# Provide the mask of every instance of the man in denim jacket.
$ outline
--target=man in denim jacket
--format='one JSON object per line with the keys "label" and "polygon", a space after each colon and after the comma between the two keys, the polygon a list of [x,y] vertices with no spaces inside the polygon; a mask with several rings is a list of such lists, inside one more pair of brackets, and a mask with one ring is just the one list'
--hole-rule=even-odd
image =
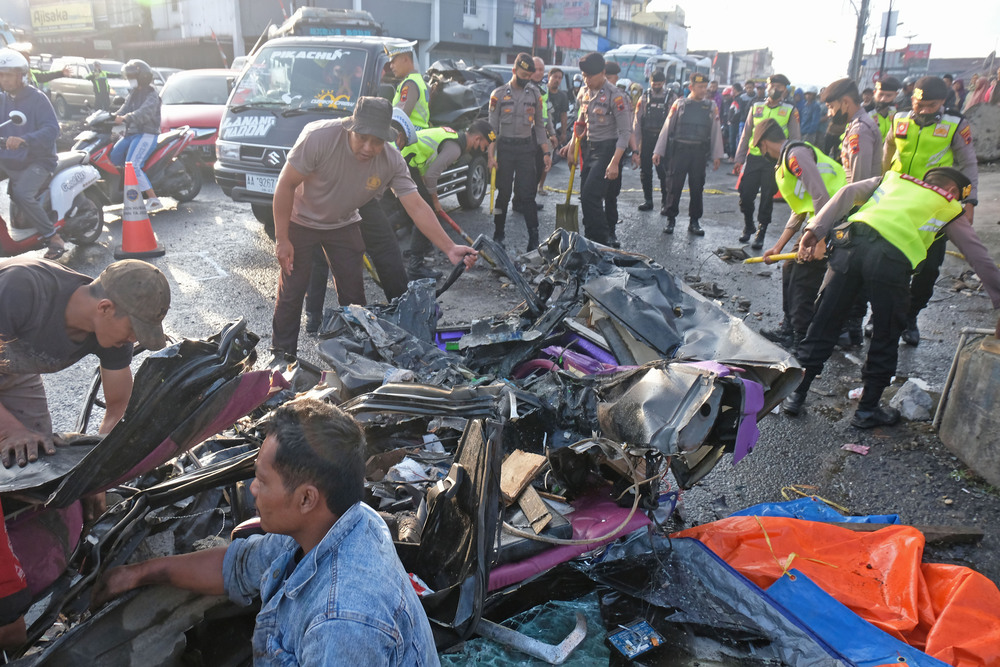
{"label": "man in denim jacket", "polygon": [[287,403],[274,412],[257,459],[255,479],[251,486],[265,534],[236,540],[226,547],[157,559],[110,570],[95,593],[96,603],[146,584],[167,584],[206,594],[225,594],[244,606],[259,596],[262,603],[252,640],[254,665],[439,665],[432,633],[422,606],[396,554],[385,522],[363,502],[364,438],[358,423],[337,408],[310,398]]}

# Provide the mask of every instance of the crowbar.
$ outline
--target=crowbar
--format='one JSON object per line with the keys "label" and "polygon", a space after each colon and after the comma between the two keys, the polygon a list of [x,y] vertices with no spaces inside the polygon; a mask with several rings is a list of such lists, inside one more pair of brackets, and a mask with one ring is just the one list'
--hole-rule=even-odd
{"label": "crowbar", "polygon": [[[439,212],[439,216],[444,220],[471,246],[473,245],[474,241],[471,236],[466,233],[450,216],[448,213],[443,210]],[[494,268],[496,268],[496,264],[489,255],[489,254],[480,250],[480,255]]]}
{"label": "crowbar", "polygon": [[567,659],[572,651],[586,638],[587,626],[586,620],[582,613],[576,612],[576,626],[564,640],[558,645],[552,645],[530,637],[481,617],[474,631],[479,635],[501,644],[508,646],[553,665],[560,665]]}
{"label": "crowbar", "polygon": [[[798,256],[796,252],[791,252],[773,255],[769,258],[775,262],[794,259]],[[744,264],[762,263],[765,259],[762,257],[752,257],[744,260]]]}

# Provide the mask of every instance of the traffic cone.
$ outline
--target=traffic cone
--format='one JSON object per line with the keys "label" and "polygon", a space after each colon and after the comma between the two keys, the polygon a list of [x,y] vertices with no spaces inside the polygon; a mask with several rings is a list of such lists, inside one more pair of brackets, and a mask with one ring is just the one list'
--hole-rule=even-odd
{"label": "traffic cone", "polygon": [[115,249],[114,254],[115,259],[159,257],[165,255],[165,248],[158,241],[152,229],[151,223],[146,211],[133,166],[131,162],[127,162],[125,166],[122,235],[122,244]]}

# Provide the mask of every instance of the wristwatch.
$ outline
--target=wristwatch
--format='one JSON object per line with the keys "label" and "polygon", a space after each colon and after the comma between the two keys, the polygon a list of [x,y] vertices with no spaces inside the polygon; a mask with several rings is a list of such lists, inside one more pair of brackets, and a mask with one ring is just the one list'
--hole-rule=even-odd
{"label": "wristwatch", "polygon": [[975,207],[976,206],[978,206],[978,199],[969,197],[964,200],[963,203],[970,204]]}

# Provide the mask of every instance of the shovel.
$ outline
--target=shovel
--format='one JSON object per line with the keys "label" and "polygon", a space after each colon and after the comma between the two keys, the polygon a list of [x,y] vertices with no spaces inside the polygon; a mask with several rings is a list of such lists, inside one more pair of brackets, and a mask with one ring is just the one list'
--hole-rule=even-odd
{"label": "shovel", "polygon": [[578,140],[574,141],[573,158],[570,164],[570,175],[565,204],[557,204],[556,211],[556,227],[565,229],[572,232],[579,232],[578,215],[578,206],[570,203],[573,190],[573,186],[577,162]]}
{"label": "shovel", "polygon": [[491,168],[490,183],[490,215],[499,215],[501,212],[494,207],[495,193],[496,167]]}

